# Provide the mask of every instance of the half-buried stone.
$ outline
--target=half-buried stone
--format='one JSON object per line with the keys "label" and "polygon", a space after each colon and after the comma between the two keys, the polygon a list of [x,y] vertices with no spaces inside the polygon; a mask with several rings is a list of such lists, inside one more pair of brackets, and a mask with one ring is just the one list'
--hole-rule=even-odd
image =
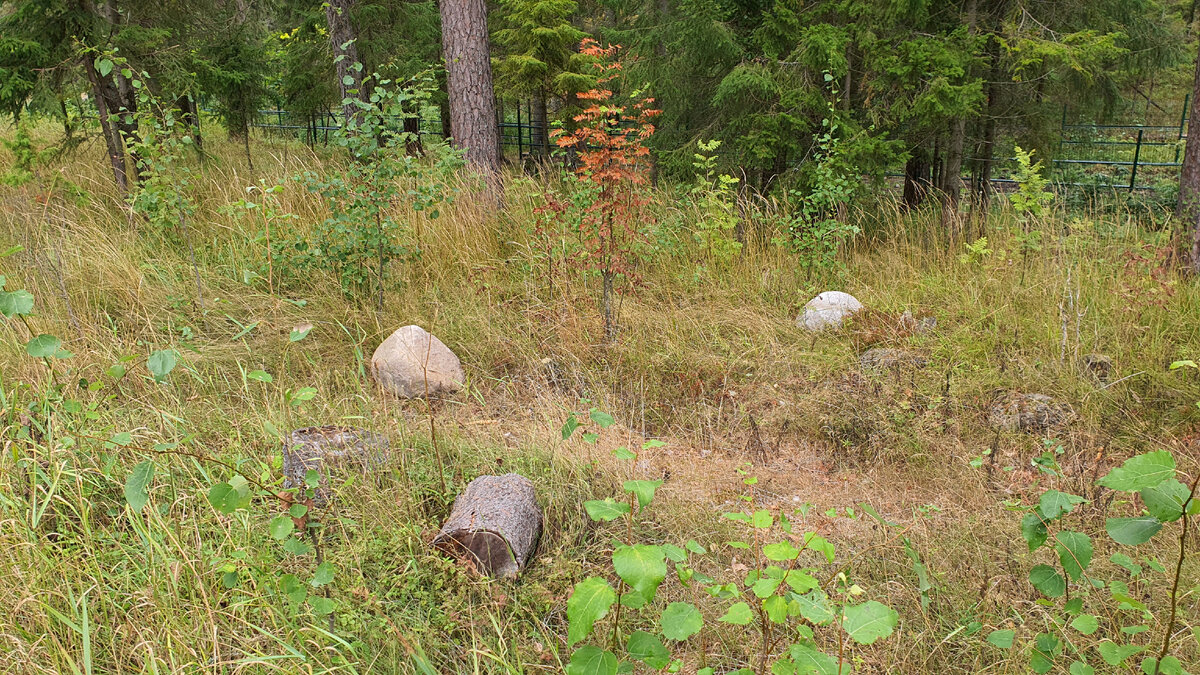
{"label": "half-buried stone", "polygon": [[285,489],[298,488],[297,501],[305,501],[303,492],[306,488],[306,478],[309,471],[315,471],[319,476],[319,483],[314,490],[313,507],[324,508],[329,504],[331,496],[331,474],[347,469],[372,470],[384,465],[389,447],[388,438],[359,428],[331,425],[295,429],[283,441],[283,471]]}
{"label": "half-buried stone", "polygon": [[807,303],[802,314],[797,318],[796,323],[798,327],[814,332],[840,327],[845,319],[863,308],[862,303],[852,295],[838,291],[828,291],[819,294]]}
{"label": "half-buried stone", "polygon": [[1028,394],[1013,392],[1007,392],[996,397],[989,410],[989,423],[995,428],[1006,431],[1039,432],[1062,425],[1071,419],[1074,413],[1070,405],[1056,402],[1053,398],[1042,394]]}
{"label": "half-buried stone", "polygon": [[860,357],[860,368],[865,371],[877,371],[907,369],[920,369],[926,366],[926,359],[919,354],[905,350],[890,348],[872,348],[862,353]]}
{"label": "half-buried stone", "polygon": [[537,504],[534,486],[528,479],[518,474],[511,473],[498,476],[481,476],[473,480],[455,500],[450,514],[432,543],[435,548],[456,556],[465,556],[483,572],[494,577],[515,578],[525,567],[532,556],[542,529],[543,515]]}
{"label": "half-buried stone", "polygon": [[374,352],[371,361],[371,372],[376,381],[386,390],[402,398],[410,398],[450,394],[459,390],[466,379],[459,358],[440,340],[419,326],[410,325],[398,329],[381,343]]}

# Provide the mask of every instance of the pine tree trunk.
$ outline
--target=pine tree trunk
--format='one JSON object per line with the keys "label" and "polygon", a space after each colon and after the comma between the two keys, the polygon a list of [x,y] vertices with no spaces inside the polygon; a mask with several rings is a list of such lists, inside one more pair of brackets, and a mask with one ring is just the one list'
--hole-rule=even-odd
{"label": "pine tree trunk", "polygon": [[343,126],[349,126],[351,120],[359,120],[361,112],[357,105],[347,99],[363,100],[362,73],[356,42],[358,35],[351,16],[354,0],[327,0],[325,7],[332,49],[334,54],[337,77],[342,99],[343,115]]}
{"label": "pine tree trunk", "polygon": [[86,54],[80,59],[92,89],[92,93],[98,112],[98,117],[117,186],[123,197],[128,193],[128,178],[126,169],[125,148],[121,139],[110,118],[109,103],[109,96],[105,89],[111,88],[111,82],[101,78],[96,71],[91,57]]}
{"label": "pine tree trunk", "polygon": [[447,74],[451,132],[455,145],[465,149],[465,155],[469,164],[484,174],[491,189],[500,196],[498,137],[493,81],[489,52],[486,4],[484,0],[443,0],[439,3],[442,26],[442,45]]}
{"label": "pine tree trunk", "polygon": [[923,202],[928,190],[929,182],[929,164],[918,151],[908,159],[905,166],[905,180],[903,192],[903,200],[905,207],[910,209],[918,207]]}
{"label": "pine tree trunk", "polygon": [[530,122],[533,129],[531,140],[531,145],[542,158],[547,157],[549,152],[548,106],[545,90],[541,89],[534,97]]}
{"label": "pine tree trunk", "polygon": [[1200,119],[1200,59],[1198,59],[1195,74],[1193,91],[1189,116],[1189,126],[1180,182],[1180,191],[1177,209],[1177,217],[1192,231],[1191,264],[1195,271],[1200,272],[1200,125],[1197,124]]}
{"label": "pine tree trunk", "polygon": [[[962,184],[961,176],[966,133],[966,116],[952,119],[943,185],[942,222],[952,241],[956,240],[960,234],[959,202],[961,198]],[[977,0],[968,0],[966,9],[968,28],[968,37],[974,38],[976,30]]]}

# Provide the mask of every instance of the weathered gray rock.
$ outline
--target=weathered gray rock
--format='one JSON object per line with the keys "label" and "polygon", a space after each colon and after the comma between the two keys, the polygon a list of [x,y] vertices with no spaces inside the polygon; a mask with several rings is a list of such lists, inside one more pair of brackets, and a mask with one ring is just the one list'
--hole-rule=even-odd
{"label": "weathered gray rock", "polygon": [[518,474],[510,473],[499,476],[481,476],[473,480],[455,500],[450,514],[432,543],[434,547],[454,555],[468,555],[481,571],[496,577],[515,578],[525,567],[532,556],[542,529],[543,515],[537,504],[534,486],[528,479]]}
{"label": "weathered gray rock", "polygon": [[387,390],[400,397],[407,398],[448,394],[458,391],[466,379],[459,358],[437,338],[419,326],[411,325],[396,330],[377,347],[371,359],[371,372],[378,383]]}
{"label": "weathered gray rock", "polygon": [[915,334],[922,335],[932,332],[937,326],[937,316],[927,316],[917,319],[910,310],[905,310],[901,317],[901,326],[911,331]]}
{"label": "weathered gray rock", "polygon": [[1006,431],[1037,432],[1060,426],[1070,420],[1074,413],[1070,405],[1056,402],[1052,397],[1041,394],[1027,394],[1011,392],[1002,394],[994,400],[989,410],[989,423],[995,428]]}
{"label": "weathered gray rock", "polygon": [[803,312],[796,320],[797,327],[816,332],[839,327],[845,319],[863,308],[863,304],[850,294],[838,291],[827,291],[818,295],[807,303]]}
{"label": "weathered gray rock", "polygon": [[909,369],[917,369],[924,368],[928,361],[921,355],[907,350],[888,348],[872,348],[860,354],[860,368],[865,371],[876,371],[908,368]]}
{"label": "weathered gray rock", "polygon": [[1112,359],[1106,355],[1092,353],[1094,354],[1088,354],[1083,357],[1083,364],[1084,370],[1101,382],[1107,382],[1111,376],[1114,366]]}
{"label": "weathered gray rock", "polygon": [[[320,474],[320,484],[314,489],[313,506],[323,508],[328,505],[331,495],[331,475],[342,469],[353,468],[368,470],[377,468],[385,462],[390,442],[384,437],[368,431],[351,427],[328,425],[293,430],[283,441],[283,459],[284,489],[304,488],[307,471],[314,470]],[[303,493],[296,496],[302,501]]]}

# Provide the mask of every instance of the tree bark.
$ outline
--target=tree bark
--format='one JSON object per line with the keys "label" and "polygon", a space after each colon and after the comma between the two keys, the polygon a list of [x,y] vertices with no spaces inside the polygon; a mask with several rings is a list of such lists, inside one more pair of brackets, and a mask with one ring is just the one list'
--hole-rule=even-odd
{"label": "tree bark", "polygon": [[490,189],[500,198],[501,193],[499,144],[493,81],[489,52],[487,21],[487,8],[484,0],[441,0],[439,7],[442,24],[442,48],[447,72],[451,135],[456,146],[465,149],[466,162],[485,175]]}
{"label": "tree bark", "polygon": [[511,473],[500,476],[481,476],[473,480],[456,499],[450,514],[432,543],[433,547],[454,554],[466,553],[483,572],[496,577],[515,577],[523,570],[535,551],[543,523],[542,513],[537,503],[534,485],[525,477]]}
{"label": "tree bark", "polygon": [[86,54],[80,59],[91,87],[98,113],[99,121],[117,186],[123,196],[128,193],[128,180],[125,156],[125,147],[110,118],[108,88],[111,88],[111,82],[101,78],[95,69],[92,58]]}
{"label": "tree bark", "polygon": [[363,100],[362,72],[356,42],[358,35],[351,14],[354,0],[328,0],[325,6],[331,44],[334,56],[338,83],[342,97],[343,116],[343,125],[349,128],[351,120],[360,120],[361,110],[352,100]]}
{"label": "tree bark", "polygon": [[544,89],[540,89],[534,97],[531,113],[530,123],[533,128],[531,136],[531,145],[541,157],[549,156],[549,140],[547,95]]}
{"label": "tree bark", "polygon": [[[952,241],[960,235],[959,203],[961,198],[962,184],[961,175],[966,133],[966,115],[952,119],[943,185],[942,222]],[[968,28],[968,39],[974,38],[976,30],[977,0],[968,0],[966,9]]]}
{"label": "tree bark", "polygon": [[1196,125],[1200,117],[1200,59],[1198,59],[1194,79],[1194,88],[1189,116],[1187,139],[1181,173],[1179,198],[1177,208],[1177,217],[1192,231],[1191,264],[1194,271],[1200,272],[1200,128]]}
{"label": "tree bark", "polygon": [[927,194],[930,181],[929,177],[930,168],[928,163],[920,152],[915,152],[907,161],[905,167],[905,179],[903,193],[903,200],[905,207],[910,209],[918,207],[924,200]]}

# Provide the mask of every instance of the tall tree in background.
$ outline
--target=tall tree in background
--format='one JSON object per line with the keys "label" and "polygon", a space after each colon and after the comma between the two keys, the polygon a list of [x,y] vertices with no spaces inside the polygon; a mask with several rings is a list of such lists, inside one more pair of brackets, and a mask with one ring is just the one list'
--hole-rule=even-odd
{"label": "tall tree in background", "polygon": [[501,29],[496,31],[497,42],[505,47],[508,53],[498,62],[499,79],[505,91],[530,98],[531,104],[531,145],[540,153],[549,155],[549,100],[557,95],[565,97],[591,89],[594,78],[577,71],[576,47],[586,35],[569,22],[577,7],[576,0],[499,0]]}
{"label": "tall tree in background", "polygon": [[1200,273],[1200,130],[1197,126],[1197,122],[1200,118],[1200,58],[1198,58],[1195,73],[1193,90],[1189,115],[1189,126],[1180,182],[1180,191],[1177,209],[1177,217],[1192,231],[1191,264],[1196,272]]}
{"label": "tall tree in background", "polygon": [[457,147],[464,148],[468,163],[484,174],[491,189],[500,195],[500,158],[495,96],[489,52],[486,5],[484,0],[441,0],[439,9],[442,21],[442,38],[443,56],[447,72],[451,131],[454,143]]}
{"label": "tall tree in background", "polygon": [[360,109],[352,100],[361,99],[363,94],[362,77],[363,66],[359,58],[357,42],[358,34],[352,14],[355,0],[326,0],[325,8],[338,82],[342,97],[343,123],[347,125],[358,118]]}

